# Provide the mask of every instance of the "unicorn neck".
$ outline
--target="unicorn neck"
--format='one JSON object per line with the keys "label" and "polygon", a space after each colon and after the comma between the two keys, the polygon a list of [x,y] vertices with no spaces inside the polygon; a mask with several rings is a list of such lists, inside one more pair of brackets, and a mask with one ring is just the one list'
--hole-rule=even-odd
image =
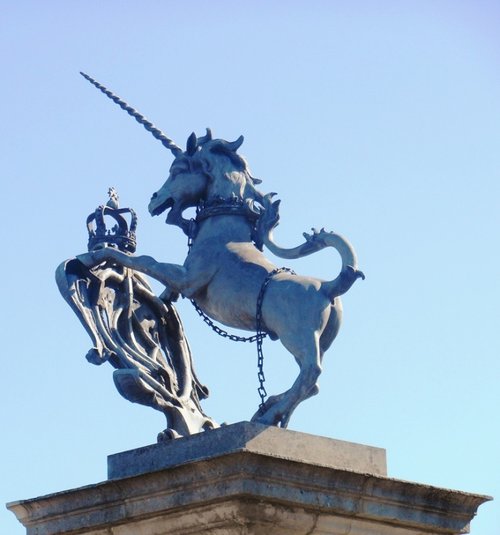
{"label": "unicorn neck", "polygon": [[255,221],[258,217],[257,213],[252,210],[252,202],[248,203],[234,195],[228,198],[218,197],[213,197],[205,201],[201,201],[197,208],[197,221],[200,222],[211,217],[222,215],[236,215],[245,217],[251,221]]}
{"label": "unicorn neck", "polygon": [[216,198],[200,203],[197,210],[196,225],[197,236],[203,236],[212,235],[216,232],[219,235],[223,234],[226,240],[251,241],[254,227],[258,216],[253,212],[248,203],[234,196],[228,199],[220,198]]}
{"label": "unicorn neck", "polygon": [[226,242],[230,241],[247,242],[251,242],[253,238],[253,232],[254,226],[252,222],[241,214],[237,215],[225,214],[211,216],[200,221],[199,220],[195,242],[207,238],[212,238],[217,235],[217,239]]}

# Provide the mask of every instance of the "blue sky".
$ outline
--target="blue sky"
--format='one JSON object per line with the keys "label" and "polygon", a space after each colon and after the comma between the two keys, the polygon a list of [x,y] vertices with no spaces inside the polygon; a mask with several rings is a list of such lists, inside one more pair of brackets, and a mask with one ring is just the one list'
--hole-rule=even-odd
{"label": "blue sky", "polygon": [[[4,230],[1,269],[4,383],[1,390],[2,424],[0,491],[2,502],[36,496],[105,480],[107,455],[152,443],[164,423],[160,413],[127,402],[114,390],[111,367],[92,367],[84,358],[91,341],[58,293],[53,273],[60,262],[86,250],[85,217],[105,200],[108,186],[117,187],[123,205],[130,205],[139,213],[138,250],[165,261],[182,262],[187,250],[182,232],[147,214],[147,202],[166,177],[172,155],[77,73],[83,69],[131,103],[181,145],[193,130],[201,134],[208,125],[219,138],[246,137],[240,152],[245,155],[264,192],[277,191],[282,201],[282,220],[275,237],[286,246],[296,246],[304,230],[323,226],[346,235],[356,248],[367,281],[357,283],[344,298],[345,321],[339,336],[325,357],[320,394],[301,405],[291,420],[290,429],[386,448],[390,477],[496,496],[496,501],[482,505],[470,531],[474,535],[497,534],[500,525],[499,330],[500,56],[500,5],[487,1],[378,1],[159,2],[28,2],[0,2],[2,189]],[[203,407],[215,420],[233,422],[250,418],[258,404],[255,347],[230,344],[209,331],[186,301],[177,305],[193,350],[197,372],[213,393]],[[287,389],[297,372],[293,359],[278,343],[265,342],[265,367],[270,393]],[[340,264],[333,252],[325,252],[289,265],[297,271],[329,279],[336,275]],[[10,512],[0,510],[0,532],[15,535],[25,532]]]}

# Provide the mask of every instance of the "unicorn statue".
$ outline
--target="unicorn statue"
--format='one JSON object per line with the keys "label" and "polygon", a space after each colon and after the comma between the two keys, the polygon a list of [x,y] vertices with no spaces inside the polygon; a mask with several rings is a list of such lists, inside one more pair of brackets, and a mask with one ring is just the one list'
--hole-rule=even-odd
{"label": "unicorn statue", "polygon": [[[256,188],[261,181],[252,176],[246,160],[237,152],[243,142],[243,136],[232,142],[214,138],[209,128],[203,137],[190,134],[185,151],[129,105],[86,74],[81,74],[140,123],[174,155],[168,179],[151,198],[148,211],[155,216],[167,212],[166,223],[179,227],[189,237],[189,251],[183,265],[160,262],[149,256],[135,256],[117,248],[101,248],[85,254],[81,260],[88,268],[111,262],[150,276],[166,286],[161,298],[167,301],[175,300],[179,295],[191,299],[207,322],[226,335],[225,331],[214,325],[215,321],[231,327],[257,333],[253,338],[258,344],[261,404],[251,420],[265,424],[286,427],[295,408],[303,401],[317,393],[323,357],[339,331],[342,315],[341,295],[348,291],[355,281],[365,276],[358,269],[357,257],[351,244],[341,235],[323,229],[304,235],[306,242],[294,248],[282,248],[274,242],[273,231],[279,222],[279,201],[273,201],[273,193],[263,194]],[[262,364],[262,338],[267,335],[282,344],[293,355],[301,371],[289,389],[282,393],[266,397]],[[263,254],[264,246],[279,258],[297,259],[329,247],[337,249],[342,261],[341,272],[333,279],[327,281],[312,277],[299,275],[286,268],[276,268]],[[184,218],[185,209],[196,207],[196,219]]]}

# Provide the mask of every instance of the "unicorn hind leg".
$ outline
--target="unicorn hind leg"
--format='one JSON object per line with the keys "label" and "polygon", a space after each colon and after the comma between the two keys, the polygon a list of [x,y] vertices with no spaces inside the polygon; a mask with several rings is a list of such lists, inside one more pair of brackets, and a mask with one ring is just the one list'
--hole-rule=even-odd
{"label": "unicorn hind leg", "polygon": [[298,333],[290,333],[281,339],[282,343],[294,356],[300,368],[299,374],[291,388],[283,393],[269,398],[253,417],[251,421],[283,427],[287,427],[290,417],[297,406],[306,399],[317,393],[317,380],[321,372],[321,352],[319,346],[319,337],[316,332],[306,340]]}

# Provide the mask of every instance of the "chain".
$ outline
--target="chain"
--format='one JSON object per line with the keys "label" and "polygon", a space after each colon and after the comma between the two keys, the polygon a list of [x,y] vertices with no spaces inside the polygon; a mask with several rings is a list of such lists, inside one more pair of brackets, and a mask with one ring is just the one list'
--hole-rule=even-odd
{"label": "chain", "polygon": [[267,333],[262,333],[258,334],[248,337],[243,337],[232,334],[226,331],[214,323],[203,311],[198,305],[194,299],[189,299],[197,312],[206,324],[216,333],[220,336],[228,339],[235,342],[249,342],[251,343],[256,341],[261,340],[267,336]]}
{"label": "chain", "polygon": [[276,268],[268,274],[262,285],[258,296],[256,310],[257,350],[257,362],[259,386],[257,390],[261,400],[259,408],[263,408],[267,396],[267,392],[264,385],[265,381],[264,366],[264,357],[262,345],[263,339],[267,333],[263,333],[262,310],[262,306],[264,297],[267,287],[274,276],[280,273],[285,272],[295,274],[295,272],[289,268],[283,267],[281,268]]}
{"label": "chain", "polygon": [[[263,330],[262,311],[262,306],[264,297],[267,287],[274,276],[280,273],[286,272],[292,274],[296,273],[289,268],[283,267],[281,268],[276,268],[267,275],[262,285],[257,299],[256,310],[256,335],[248,337],[243,337],[232,334],[224,330],[213,322],[198,305],[194,299],[190,299],[196,311],[207,325],[217,334],[222,337],[235,342],[242,342],[257,343],[257,362],[259,386],[257,390],[261,401],[259,408],[263,408],[267,394],[265,387],[263,341],[269,334]],[[192,247],[194,238],[193,235],[195,220],[191,218],[190,225],[190,230],[188,240],[188,255]]]}

